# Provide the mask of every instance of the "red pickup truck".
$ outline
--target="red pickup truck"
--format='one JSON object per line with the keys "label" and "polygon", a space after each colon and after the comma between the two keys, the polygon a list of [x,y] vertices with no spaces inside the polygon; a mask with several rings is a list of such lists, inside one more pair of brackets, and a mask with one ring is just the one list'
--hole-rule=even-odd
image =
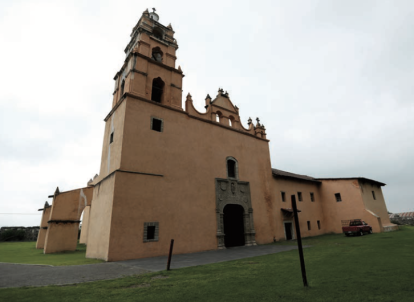
{"label": "red pickup truck", "polygon": [[361,236],[365,234],[363,233],[368,233],[372,234],[372,227],[360,219],[354,219],[352,220],[348,220],[342,221],[342,229],[343,233],[347,236],[353,235],[357,235]]}

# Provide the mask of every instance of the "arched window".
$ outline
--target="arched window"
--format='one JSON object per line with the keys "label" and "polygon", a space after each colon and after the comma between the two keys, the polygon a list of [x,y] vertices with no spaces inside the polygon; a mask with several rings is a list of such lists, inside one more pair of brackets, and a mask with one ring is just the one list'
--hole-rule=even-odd
{"label": "arched window", "polygon": [[220,122],[221,116],[222,118],[222,113],[219,111],[217,111],[216,114],[216,122]]}
{"label": "arched window", "polygon": [[229,118],[229,125],[232,127],[234,127],[235,123],[235,118],[234,117],[230,115]]}
{"label": "arched window", "polygon": [[159,77],[153,79],[152,87],[152,91],[151,100],[156,102],[161,103],[162,101],[164,85],[165,85],[161,78]]}
{"label": "arched window", "polygon": [[157,27],[155,27],[152,32],[153,32],[153,34],[156,38],[161,39],[163,39],[163,33],[162,29],[161,29]]}
{"label": "arched window", "polygon": [[238,167],[236,159],[232,157],[227,157],[226,161],[227,169],[227,177],[230,178],[238,178]]}
{"label": "arched window", "polygon": [[159,47],[156,47],[152,49],[152,59],[158,62],[162,62],[163,60],[163,53]]}

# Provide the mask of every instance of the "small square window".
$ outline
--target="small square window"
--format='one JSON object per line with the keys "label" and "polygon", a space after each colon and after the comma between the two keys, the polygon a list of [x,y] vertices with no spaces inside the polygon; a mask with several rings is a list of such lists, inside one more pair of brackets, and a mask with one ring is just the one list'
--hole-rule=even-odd
{"label": "small square window", "polygon": [[310,221],[307,221],[307,224],[308,230],[311,230],[311,226]]}
{"label": "small square window", "polygon": [[342,201],[340,193],[335,193],[335,197],[337,202],[341,202]]}
{"label": "small square window", "polygon": [[145,224],[144,222],[144,227],[143,242],[157,242],[159,239],[159,223],[157,222],[146,222]]}
{"label": "small square window", "polygon": [[152,117],[151,118],[151,130],[153,130],[159,132],[163,132],[163,120],[161,119],[156,118]]}
{"label": "small square window", "polygon": [[320,221],[318,220],[317,220],[317,224],[319,231],[321,227],[320,225]]}
{"label": "small square window", "polygon": [[372,195],[374,200],[376,200],[375,192],[373,191],[372,190]]}
{"label": "small square window", "polygon": [[286,200],[286,197],[285,192],[281,192],[282,203],[283,202],[287,201]]}
{"label": "small square window", "polygon": [[114,133],[113,131],[110,135],[110,145],[113,141],[114,135]]}
{"label": "small square window", "polygon": [[300,192],[296,193],[298,194],[298,201],[303,201],[302,197],[302,193]]}
{"label": "small square window", "polygon": [[311,191],[310,196],[311,202],[312,202],[316,201],[314,199],[314,193],[312,192]]}

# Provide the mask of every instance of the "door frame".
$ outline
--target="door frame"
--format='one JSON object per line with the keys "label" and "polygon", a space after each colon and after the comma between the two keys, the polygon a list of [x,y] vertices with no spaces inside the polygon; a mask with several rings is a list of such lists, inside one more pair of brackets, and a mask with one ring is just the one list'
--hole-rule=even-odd
{"label": "door frame", "polygon": [[294,239],[296,239],[295,234],[295,229],[294,224],[292,220],[288,220],[290,221],[283,221],[284,228],[285,240],[288,240],[287,238],[286,231],[286,224],[289,223],[291,224],[291,229],[292,239],[289,240],[296,240]]}

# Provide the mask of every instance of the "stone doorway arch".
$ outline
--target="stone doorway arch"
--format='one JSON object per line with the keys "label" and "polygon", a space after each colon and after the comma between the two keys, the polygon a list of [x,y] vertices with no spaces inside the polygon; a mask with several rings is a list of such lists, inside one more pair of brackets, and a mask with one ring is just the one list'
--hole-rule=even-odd
{"label": "stone doorway arch", "polygon": [[249,182],[235,180],[216,178],[216,207],[217,229],[217,235],[218,249],[226,249],[224,237],[225,237],[224,228],[224,214],[223,210],[226,205],[240,205],[243,209],[244,239],[246,246],[256,245],[255,238],[255,234],[253,218],[253,209],[251,203],[250,189]]}
{"label": "stone doorway arch", "polygon": [[238,246],[245,246],[244,225],[244,210],[242,206],[235,204],[227,204],[223,210],[223,228],[225,236],[224,237],[224,243],[226,248]]}

